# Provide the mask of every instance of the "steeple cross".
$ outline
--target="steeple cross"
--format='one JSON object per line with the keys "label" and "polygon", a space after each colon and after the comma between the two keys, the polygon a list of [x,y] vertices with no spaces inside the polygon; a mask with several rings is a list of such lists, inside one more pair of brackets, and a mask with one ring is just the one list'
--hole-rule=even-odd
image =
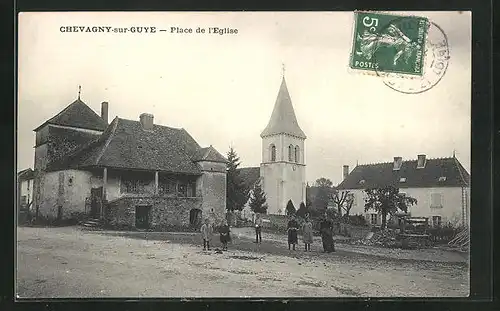
{"label": "steeple cross", "polygon": [[285,72],[285,65],[286,64],[282,63],[282,76],[284,76]]}
{"label": "steeple cross", "polygon": [[78,98],[80,101],[81,88],[80,84],[78,87],[79,88],[78,93]]}

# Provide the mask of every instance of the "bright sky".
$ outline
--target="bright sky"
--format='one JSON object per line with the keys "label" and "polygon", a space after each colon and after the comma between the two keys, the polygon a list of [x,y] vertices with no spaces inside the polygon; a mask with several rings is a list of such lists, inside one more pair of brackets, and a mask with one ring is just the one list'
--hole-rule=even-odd
{"label": "bright sky", "polygon": [[[109,119],[116,117],[138,120],[140,113],[147,112],[155,115],[155,123],[175,127],[183,127],[203,146],[212,145],[224,155],[232,144],[242,160],[242,166],[259,166],[261,159],[261,133],[269,120],[281,81],[281,66],[285,62],[287,83],[299,124],[307,135],[306,148],[307,180],[311,183],[319,177],[329,178],[336,184],[341,181],[342,165],[347,164],[351,169],[357,164],[392,161],[394,155],[413,160],[422,152],[431,158],[452,156],[453,152],[470,173],[471,71],[471,14],[467,12],[412,12],[407,14],[425,16],[442,28],[447,35],[450,48],[450,61],[446,74],[433,89],[417,95],[399,93],[389,88],[377,77],[365,75],[348,70],[353,28],[353,12],[274,13],[270,12],[218,13],[93,13],[21,13],[19,22],[18,170],[33,166],[35,134],[32,130],[76,100],[79,85],[83,85],[81,99],[99,114],[101,101],[109,101]],[[155,33],[151,34],[85,33],[60,33],[60,26],[109,26],[116,27],[153,26],[163,30],[172,27],[214,27],[238,29],[237,35]]]}

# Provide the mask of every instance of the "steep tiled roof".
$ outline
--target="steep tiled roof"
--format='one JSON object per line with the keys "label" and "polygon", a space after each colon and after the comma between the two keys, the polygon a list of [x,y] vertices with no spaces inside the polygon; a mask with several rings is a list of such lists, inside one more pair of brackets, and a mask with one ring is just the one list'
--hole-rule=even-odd
{"label": "steep tiled roof", "polygon": [[246,189],[250,189],[253,188],[254,184],[259,180],[260,176],[260,167],[247,167],[243,168],[236,169],[239,173],[239,177],[240,177],[244,184]]}
{"label": "steep tiled roof", "polygon": [[219,153],[216,149],[211,146],[203,148],[200,148],[196,154],[193,158],[193,161],[200,161],[217,162],[226,163],[229,161]]}
{"label": "steep tiled roof", "polygon": [[393,162],[373,164],[361,165],[356,166],[350,174],[339,184],[338,189],[363,189],[380,187],[392,185],[398,188],[417,188],[440,187],[460,187],[469,185],[470,176],[457,159],[453,157],[449,158],[427,159],[424,168],[417,168],[417,160],[407,161],[403,161],[400,170],[393,170]]}
{"label": "steep tiled roof", "polygon": [[[180,129],[157,125],[150,132],[143,129],[140,122],[125,119],[115,118],[102,135],[66,158],[65,161],[51,165],[51,169],[59,169],[63,167],[70,167],[81,168],[94,166],[141,170],[154,170],[168,172],[190,174],[201,174],[201,170],[193,160],[200,152],[201,147],[184,129]],[[211,159],[218,152],[213,148]]]}
{"label": "steep tiled roof", "polygon": [[34,177],[34,171],[30,168],[22,170],[21,171],[17,173],[18,179],[21,180],[26,180],[33,179]]}
{"label": "steep tiled roof", "polygon": [[275,105],[269,122],[267,126],[261,134],[261,137],[278,134],[289,134],[304,139],[307,137],[298,124],[289,93],[286,85],[285,78],[283,77]]}
{"label": "steep tiled roof", "polygon": [[50,119],[45,122],[33,131],[37,131],[41,128],[47,124],[53,124],[57,125],[68,126],[101,131],[105,130],[108,124],[97,114],[89,107],[83,102],[79,98],[69,105],[59,113]]}

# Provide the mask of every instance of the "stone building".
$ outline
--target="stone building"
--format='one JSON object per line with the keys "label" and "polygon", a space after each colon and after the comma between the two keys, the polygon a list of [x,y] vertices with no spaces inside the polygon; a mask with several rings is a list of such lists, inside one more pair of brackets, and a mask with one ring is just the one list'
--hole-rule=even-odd
{"label": "stone building", "polygon": [[345,165],[343,169],[344,179],[336,188],[340,191],[350,191],[354,196],[353,206],[350,212],[351,215],[359,214],[364,215],[368,222],[373,225],[381,225],[381,214],[371,210],[365,212],[364,207],[366,197],[364,189],[391,186],[398,188],[400,192],[417,199],[417,204],[410,207],[408,213],[411,217],[418,217],[427,218],[430,225],[437,226],[449,224],[456,226],[462,225],[467,226],[470,218],[470,175],[455,156],[446,158],[427,159],[426,155],[421,154],[414,160],[403,161],[402,157],[395,157],[393,162],[358,165],[349,174],[349,167]]}
{"label": "stone building", "polygon": [[174,227],[198,226],[204,217],[208,217],[215,222],[221,221],[225,214],[226,202],[226,170],[227,160],[211,146],[202,148],[185,129],[169,127],[155,124],[153,115],[145,113],[141,114],[138,121],[115,117],[108,125],[108,103],[102,102],[100,117],[79,98],[36,129],[34,203],[38,215],[51,219],[65,219],[83,215],[105,219],[113,225],[127,227],[166,229]]}
{"label": "stone building", "polygon": [[253,185],[256,181],[260,182],[263,189],[267,196],[268,214],[285,214],[285,208],[290,200],[297,210],[301,203],[306,201],[306,179],[305,142],[306,136],[300,127],[297,120],[284,76],[283,77],[277,98],[268,124],[261,134],[262,144],[262,159],[260,167],[249,167],[240,169],[246,184]]}

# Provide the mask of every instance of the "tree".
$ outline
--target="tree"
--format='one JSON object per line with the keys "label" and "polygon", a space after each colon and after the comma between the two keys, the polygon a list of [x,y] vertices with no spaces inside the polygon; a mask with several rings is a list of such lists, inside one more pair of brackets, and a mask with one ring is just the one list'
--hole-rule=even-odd
{"label": "tree", "polygon": [[227,154],[228,163],[227,168],[227,174],[226,178],[227,182],[226,199],[226,207],[228,211],[241,210],[244,206],[248,199],[248,189],[246,189],[237,169],[240,164],[240,160],[237,154],[231,146]]}
{"label": "tree", "polygon": [[333,184],[330,180],[322,177],[316,180],[315,184],[316,190],[316,194],[312,200],[312,204],[313,208],[324,212],[328,206],[331,199],[331,195],[334,191]]}
{"label": "tree", "polygon": [[[333,202],[337,208],[337,212],[342,218],[342,215],[348,217],[354,202],[354,194],[348,191],[344,191],[340,192],[335,190],[331,196],[331,198]],[[341,212],[344,211],[345,213]]]}
{"label": "tree", "polygon": [[348,217],[350,214],[350,210],[351,210],[354,203],[354,194],[349,192],[342,207],[345,212],[344,216],[345,215]]}
{"label": "tree", "polygon": [[382,214],[382,229],[386,229],[387,218],[387,214],[393,214],[400,210],[406,213],[408,209],[408,207],[417,203],[417,200],[404,194],[399,193],[399,189],[391,186],[380,188],[374,188],[366,189],[365,192],[367,194],[367,198],[365,200],[365,212],[372,209]]}
{"label": "tree", "polygon": [[302,201],[300,205],[300,206],[296,213],[297,216],[300,217],[305,218],[305,217],[309,212],[308,208],[306,206]]}
{"label": "tree", "polygon": [[261,183],[255,183],[255,184],[251,192],[249,205],[251,209],[254,213],[260,213],[264,214],[267,213],[267,209],[268,207],[266,203],[266,195],[263,190],[260,184]]}
{"label": "tree", "polygon": [[332,180],[322,177],[321,178],[317,179],[315,183],[316,188],[317,187],[324,188],[332,188],[333,186]]}
{"label": "tree", "polygon": [[286,215],[291,216],[289,215],[294,215],[296,214],[296,210],[291,200],[289,200],[286,207]]}

